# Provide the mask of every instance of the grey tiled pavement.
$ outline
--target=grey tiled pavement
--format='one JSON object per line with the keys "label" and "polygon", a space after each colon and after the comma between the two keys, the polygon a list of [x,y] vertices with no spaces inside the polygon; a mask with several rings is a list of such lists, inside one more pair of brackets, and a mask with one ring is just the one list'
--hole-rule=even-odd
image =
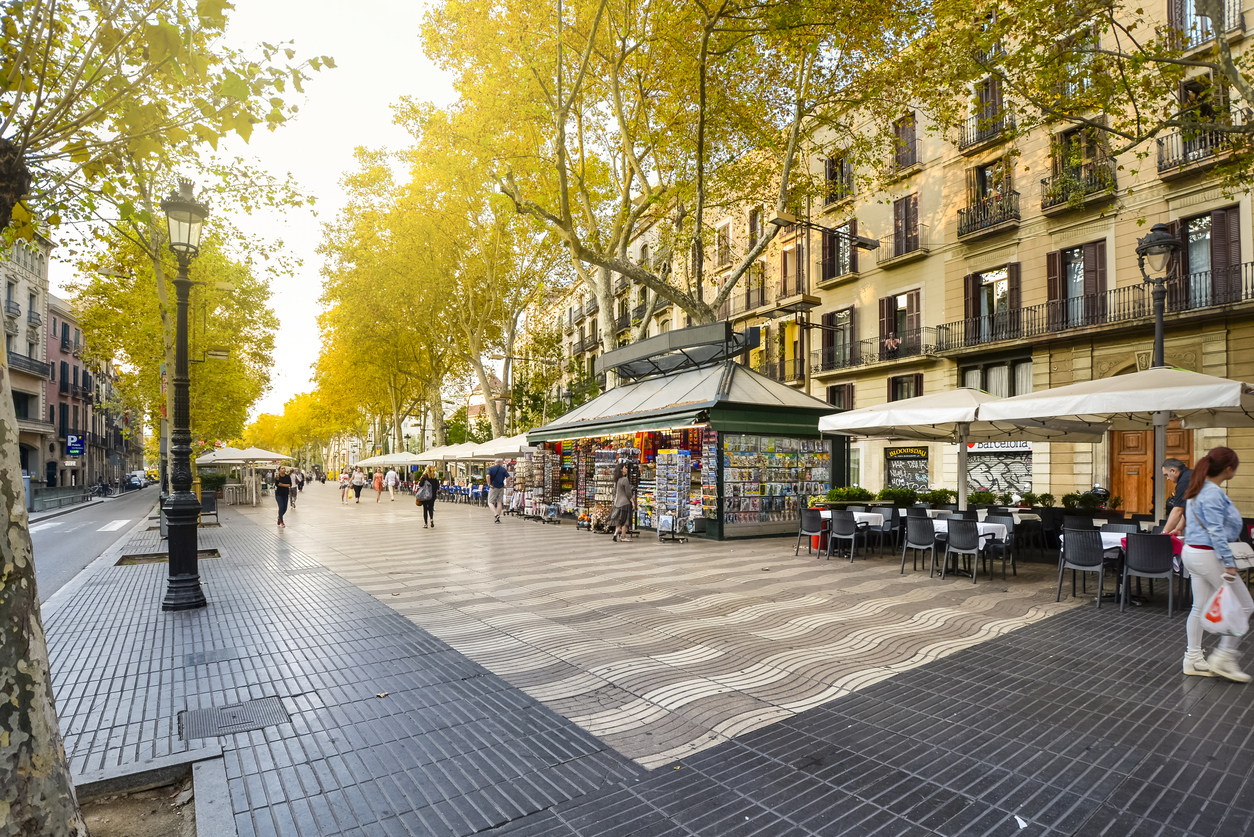
{"label": "grey tiled pavement", "polygon": [[[310,834],[691,835],[1163,835],[1242,835],[1254,832],[1254,688],[1178,674],[1184,622],[1154,605],[1120,615],[1115,607],[1082,606],[990,639],[658,768],[646,771],[297,550],[272,530],[227,510],[221,529],[202,530],[202,545],[223,553],[201,564],[211,607],[189,615],[160,613],[165,565],[110,567],[99,572],[46,618],[60,714],[73,766],[79,772],[150,759],[208,743],[179,740],[176,712],[278,695],[292,716],[292,723],[220,738],[239,834]],[[153,533],[142,533],[127,549],[158,551]],[[524,537],[545,538],[546,529],[534,526]]]}

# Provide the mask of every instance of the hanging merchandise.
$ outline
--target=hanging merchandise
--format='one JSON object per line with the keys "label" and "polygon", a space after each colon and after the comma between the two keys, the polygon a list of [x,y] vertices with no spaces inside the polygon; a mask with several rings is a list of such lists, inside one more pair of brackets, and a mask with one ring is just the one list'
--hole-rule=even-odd
{"label": "hanging merchandise", "polygon": [[656,457],[656,515],[659,540],[686,540],[687,523],[691,485],[691,457],[688,451],[671,448],[659,450]]}

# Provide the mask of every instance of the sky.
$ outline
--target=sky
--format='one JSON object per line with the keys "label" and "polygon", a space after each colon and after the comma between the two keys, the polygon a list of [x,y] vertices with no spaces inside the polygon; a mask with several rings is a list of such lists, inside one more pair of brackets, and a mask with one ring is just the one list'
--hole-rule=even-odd
{"label": "sky", "polygon": [[[236,0],[226,38],[231,46],[244,47],[264,41],[274,43],[292,40],[300,58],[329,54],[338,68],[313,74],[297,117],[275,132],[255,131],[247,145],[240,143],[232,150],[280,176],[290,172],[303,190],[316,196],[315,208],[292,210],[285,215],[259,214],[235,219],[239,227],[269,240],[282,239],[288,253],[304,262],[295,275],[274,281],[271,304],[280,320],[270,391],[251,412],[281,413],[286,399],[312,388],[311,371],[321,345],[316,322],[321,286],[319,244],[323,223],[332,221],[343,204],[338,185],[341,175],[354,167],[353,152],[357,146],[404,148],[410,136],[392,122],[391,105],[405,95],[447,106],[455,97],[450,78],[433,65],[422,52],[419,34],[426,3],[391,0],[360,0],[351,7],[327,0]],[[56,251],[49,271],[54,294],[62,296],[74,273],[68,263],[56,261]]]}

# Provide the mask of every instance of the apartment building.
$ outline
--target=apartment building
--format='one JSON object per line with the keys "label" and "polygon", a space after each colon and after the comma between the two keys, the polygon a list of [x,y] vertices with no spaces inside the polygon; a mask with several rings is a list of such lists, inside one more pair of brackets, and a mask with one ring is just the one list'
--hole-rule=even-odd
{"label": "apartment building", "polygon": [[42,482],[46,462],[53,456],[54,426],[46,417],[45,383],[49,374],[44,332],[48,294],[48,261],[52,246],[49,240],[38,234],[32,241],[17,241],[6,253],[0,254],[0,271],[3,275],[5,288],[3,317],[7,360],[19,433],[19,455],[23,475]]}
{"label": "apartment building", "polygon": [[[50,368],[47,383],[48,418],[55,428],[55,441],[52,447],[53,456],[47,463],[46,482],[48,486],[82,486],[89,482],[88,453],[86,435],[90,426],[90,410],[95,398],[95,388],[92,377],[82,359],[84,344],[82,333],[69,302],[49,294],[48,308],[49,322],[47,342],[47,352]],[[82,447],[75,447],[72,443],[77,441]]]}
{"label": "apartment building", "polygon": [[[1122,167],[1109,157],[1100,134],[1058,124],[1024,134],[1015,132],[1016,109],[992,78],[972,87],[970,116],[959,125],[931,126],[912,109],[896,115],[895,150],[875,188],[864,188],[855,165],[833,148],[804,161],[827,188],[794,211],[806,221],[849,235],[835,235],[800,225],[784,226],[719,314],[740,329],[758,327],[761,341],[747,361],[756,370],[847,410],[966,385],[1006,396],[1148,368],[1152,357],[1153,323],[1151,298],[1134,254],[1137,241],[1153,223],[1166,222],[1184,245],[1168,288],[1165,355],[1168,365],[1254,382],[1254,248],[1249,190],[1226,195],[1211,170],[1228,155],[1223,135],[1205,131],[1175,131],[1153,140],[1145,161]],[[1112,430],[1101,444],[1023,443],[975,445],[971,452],[972,487],[1063,494],[1101,484],[1122,497],[1127,511],[1150,511],[1153,493],[1152,432]],[[875,490],[887,484],[955,486],[957,456],[953,445],[854,441],[851,448],[850,481]],[[713,288],[750,249],[776,214],[769,196],[716,222],[706,270]],[[611,323],[619,335],[623,311],[598,312],[596,300],[577,290],[564,302],[569,355],[580,370],[599,354],[598,331]],[[1237,429],[1184,430],[1174,426],[1168,432],[1168,454],[1191,462],[1217,443],[1254,457],[1254,433]],[[1226,0],[1233,51],[1244,52],[1247,40],[1242,0]],[[1168,26],[1190,21],[1191,0],[1173,1],[1158,14]],[[1254,476],[1238,477],[1230,486],[1237,503],[1254,502]],[[673,311],[655,312],[650,335],[677,325]],[[1192,69],[1179,96],[1195,96],[1208,85]],[[626,282],[615,291],[631,313],[639,291]],[[633,243],[632,258],[647,260],[648,234]],[[875,249],[851,245],[852,236],[876,241]],[[1206,48],[1195,27],[1187,31],[1197,49]]]}

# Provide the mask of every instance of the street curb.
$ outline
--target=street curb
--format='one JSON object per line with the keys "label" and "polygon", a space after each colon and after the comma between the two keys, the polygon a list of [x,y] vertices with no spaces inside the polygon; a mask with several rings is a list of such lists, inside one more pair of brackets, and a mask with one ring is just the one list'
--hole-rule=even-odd
{"label": "street curb", "polygon": [[156,506],[155,500],[153,506],[143,513],[135,524],[108,549],[41,604],[41,618],[45,619],[60,609],[97,574],[107,567],[115,564],[132,536],[141,528],[149,525],[149,515]]}
{"label": "street curb", "polygon": [[[45,520],[51,519],[79,511],[85,508],[96,506],[105,503],[107,498],[94,498],[83,503],[73,505],[48,512],[36,512],[32,513],[28,512],[28,519],[31,524],[36,524]],[[37,517],[32,515],[40,515]]]}
{"label": "street curb", "polygon": [[[207,747],[130,764],[90,771],[73,777],[79,801],[110,795],[135,792],[165,785],[186,777],[198,762],[216,759],[221,763],[222,747],[219,741]],[[223,765],[223,785],[225,789],[225,769]]]}
{"label": "street curb", "polygon": [[238,837],[233,808],[230,796],[224,758],[219,757],[196,762],[193,766],[193,793],[195,802],[196,837]]}

